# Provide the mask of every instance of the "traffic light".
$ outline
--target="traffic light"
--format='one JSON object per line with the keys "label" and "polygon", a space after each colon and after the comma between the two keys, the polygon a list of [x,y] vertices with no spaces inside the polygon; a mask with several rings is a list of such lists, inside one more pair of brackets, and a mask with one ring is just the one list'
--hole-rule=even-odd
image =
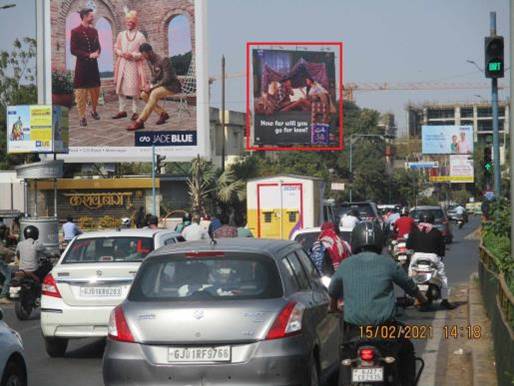
{"label": "traffic light", "polygon": [[161,173],[162,168],[164,167],[163,162],[166,158],[166,156],[161,155],[157,154],[156,156],[155,169],[155,175],[160,175]]}
{"label": "traffic light", "polygon": [[491,147],[488,146],[484,148],[483,161],[483,167],[486,175],[487,174],[491,174],[493,169],[493,163],[492,158]]}
{"label": "traffic light", "polygon": [[486,78],[504,78],[504,40],[502,36],[494,36],[492,37],[485,37],[485,74]]}

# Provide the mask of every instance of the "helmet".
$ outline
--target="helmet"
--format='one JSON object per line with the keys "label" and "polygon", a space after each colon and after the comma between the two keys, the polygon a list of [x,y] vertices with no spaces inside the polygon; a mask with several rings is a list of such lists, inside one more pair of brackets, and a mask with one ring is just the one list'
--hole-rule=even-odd
{"label": "helmet", "polygon": [[351,236],[351,240],[352,252],[355,254],[360,252],[364,249],[369,249],[379,253],[381,252],[385,242],[385,236],[383,231],[380,225],[376,222],[365,221],[367,222],[362,222],[356,225],[353,230]]}
{"label": "helmet", "polygon": [[124,227],[128,227],[126,228],[130,227],[131,223],[131,219],[127,217],[125,217],[121,219],[121,225]]}
{"label": "helmet", "polygon": [[421,215],[419,217],[419,221],[423,223],[428,223],[433,224],[435,220],[435,218],[433,214],[429,213],[421,213]]}
{"label": "helmet", "polygon": [[409,214],[409,209],[407,207],[403,207],[400,212],[401,216],[408,216]]}
{"label": "helmet", "polygon": [[38,228],[32,225],[28,225],[30,226],[25,227],[23,231],[24,238],[27,239],[32,238],[30,239],[37,240],[39,237],[39,232]]}

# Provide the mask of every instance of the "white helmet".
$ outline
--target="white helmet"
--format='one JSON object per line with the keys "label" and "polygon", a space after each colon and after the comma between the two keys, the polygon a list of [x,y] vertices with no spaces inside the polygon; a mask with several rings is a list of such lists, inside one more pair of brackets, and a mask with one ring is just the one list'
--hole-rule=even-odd
{"label": "white helmet", "polygon": [[124,227],[129,228],[131,225],[131,219],[127,217],[125,217],[121,219],[121,223],[122,227]]}

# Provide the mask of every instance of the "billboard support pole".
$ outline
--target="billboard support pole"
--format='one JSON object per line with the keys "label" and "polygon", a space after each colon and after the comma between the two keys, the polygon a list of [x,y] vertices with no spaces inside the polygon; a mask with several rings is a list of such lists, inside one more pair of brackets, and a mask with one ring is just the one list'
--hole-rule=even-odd
{"label": "billboard support pole", "polygon": [[[493,151],[494,163],[493,161],[494,169],[494,184],[495,196],[499,199],[501,195],[501,178],[500,161],[499,138],[499,128],[498,105],[498,83],[497,78],[491,78],[492,90],[492,104],[493,126]],[[496,36],[496,12],[490,12],[490,36],[492,37]]]}
{"label": "billboard support pole", "polygon": [[[510,214],[510,223],[513,224],[514,220],[514,210],[512,210],[512,205],[514,202],[514,154],[511,153],[514,151],[514,76],[512,68],[512,63],[514,63],[514,23],[511,21],[514,20],[514,0],[510,0],[510,64],[511,62],[510,78],[510,127],[509,131],[510,145],[509,153],[510,157],[510,205],[511,209]],[[514,226],[510,226],[510,252],[513,259],[514,259]]]}
{"label": "billboard support pole", "polygon": [[156,214],[156,197],[155,176],[155,143],[153,143],[152,146],[152,212],[155,217]]}
{"label": "billboard support pole", "polygon": [[222,55],[221,67],[221,75],[222,79],[221,90],[222,95],[221,108],[221,115],[222,137],[221,160],[221,167],[223,173],[225,170],[225,153],[226,133],[225,110],[225,81],[226,81],[225,76],[225,68],[226,70],[225,61],[225,57],[226,56]]}

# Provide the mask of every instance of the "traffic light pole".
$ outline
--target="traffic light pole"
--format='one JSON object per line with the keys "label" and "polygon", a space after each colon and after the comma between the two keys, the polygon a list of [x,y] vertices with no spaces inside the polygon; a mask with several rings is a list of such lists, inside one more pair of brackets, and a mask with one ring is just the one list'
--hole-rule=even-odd
{"label": "traffic light pole", "polygon": [[155,144],[152,144],[152,213],[154,216],[157,215],[156,208],[156,193],[155,180],[156,164],[155,159],[156,161],[155,152]]}
{"label": "traffic light pole", "polygon": [[[492,78],[492,105],[493,127],[493,156],[494,160],[493,165],[494,169],[494,191],[497,199],[501,198],[501,171],[500,160],[499,137],[499,128],[498,105],[498,82],[497,78]],[[490,36],[492,37],[496,36],[496,12],[490,12]]]}

